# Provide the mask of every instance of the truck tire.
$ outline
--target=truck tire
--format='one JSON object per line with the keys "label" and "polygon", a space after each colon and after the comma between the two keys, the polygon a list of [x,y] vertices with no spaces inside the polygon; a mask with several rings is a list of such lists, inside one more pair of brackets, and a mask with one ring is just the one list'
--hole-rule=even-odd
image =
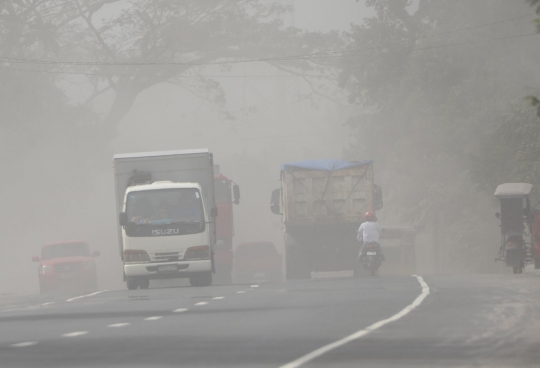
{"label": "truck tire", "polygon": [[144,278],[139,280],[138,281],[138,285],[140,288],[141,289],[148,289],[150,284],[150,280],[148,278]]}
{"label": "truck tire", "polygon": [[206,287],[211,285],[212,283],[212,274],[210,271],[206,272],[197,273],[192,276],[190,276],[190,282],[191,286],[196,287]]}
{"label": "truck tire", "polygon": [[307,262],[303,254],[300,249],[296,249],[296,247],[287,247],[286,252],[286,279],[289,280],[311,279],[311,273],[307,265]]}
{"label": "truck tire", "polygon": [[535,269],[540,269],[540,259],[535,259]]}
{"label": "truck tire", "polygon": [[135,290],[137,289],[139,285],[138,284],[138,280],[132,277],[127,277],[126,282],[128,290]]}

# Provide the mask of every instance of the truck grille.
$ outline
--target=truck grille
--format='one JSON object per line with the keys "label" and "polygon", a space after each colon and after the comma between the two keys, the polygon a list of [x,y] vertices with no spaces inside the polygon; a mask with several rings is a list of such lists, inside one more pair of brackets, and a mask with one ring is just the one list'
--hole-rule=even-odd
{"label": "truck grille", "polygon": [[181,252],[157,252],[152,254],[152,261],[177,261],[182,259],[182,254],[179,253]]}

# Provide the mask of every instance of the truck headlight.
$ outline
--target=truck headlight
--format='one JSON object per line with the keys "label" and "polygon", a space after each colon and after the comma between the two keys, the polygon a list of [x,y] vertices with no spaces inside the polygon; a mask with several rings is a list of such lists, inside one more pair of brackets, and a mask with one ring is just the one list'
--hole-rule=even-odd
{"label": "truck headlight", "polygon": [[124,262],[150,262],[151,260],[147,252],[143,250],[124,250]]}
{"label": "truck headlight", "polygon": [[210,250],[209,246],[205,245],[207,246],[199,246],[191,247],[187,249],[184,255],[184,260],[205,260],[210,258]]}
{"label": "truck headlight", "polygon": [[40,269],[40,273],[43,274],[47,274],[52,273],[52,267],[48,265],[42,265]]}

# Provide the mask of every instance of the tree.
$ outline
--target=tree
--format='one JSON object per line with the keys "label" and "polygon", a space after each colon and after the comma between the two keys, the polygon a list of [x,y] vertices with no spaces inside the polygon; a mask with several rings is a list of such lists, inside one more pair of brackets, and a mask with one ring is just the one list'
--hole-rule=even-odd
{"label": "tree", "polygon": [[61,6],[63,17],[53,22],[56,27],[60,26],[62,36],[58,54],[50,54],[46,61],[34,61],[41,65],[51,63],[57,66],[55,71],[86,74],[93,90],[85,104],[89,105],[95,98],[110,91],[114,93],[114,100],[104,119],[106,125],[115,126],[131,108],[137,97],[142,91],[161,83],[173,83],[201,97],[226,114],[224,109],[225,97],[219,83],[200,72],[207,66],[227,68],[230,64],[250,60],[266,61],[286,71],[305,71],[321,70],[319,64],[311,60],[294,57],[290,61],[286,55],[308,54],[321,49],[326,51],[340,48],[338,35],[324,35],[304,32],[297,29],[284,27],[281,18],[290,8],[263,1],[237,0],[217,1],[209,0],[160,0],[154,1],[138,0],[127,3],[116,0],[103,1],[87,0],[77,0]]}
{"label": "tree", "polygon": [[401,215],[401,219],[423,229],[444,213],[444,227],[451,235],[451,242],[472,249],[485,243],[477,229],[485,223],[485,209],[487,198],[479,194],[472,176],[471,158],[477,153],[478,145],[493,122],[493,118],[502,113],[530,81],[530,74],[533,69],[532,56],[537,54],[534,49],[524,58],[521,54],[529,33],[524,18],[526,4],[521,8],[503,1],[462,1],[445,2],[422,0],[415,12],[410,11],[410,1],[372,0],[365,3],[375,9],[377,15],[353,29],[350,35],[350,48],[357,51],[344,58],[341,85],[348,90],[350,101],[363,109],[364,113],[352,118],[349,123],[355,129],[357,142],[351,146],[348,153],[349,157],[372,155],[385,178],[387,200],[386,207]]}

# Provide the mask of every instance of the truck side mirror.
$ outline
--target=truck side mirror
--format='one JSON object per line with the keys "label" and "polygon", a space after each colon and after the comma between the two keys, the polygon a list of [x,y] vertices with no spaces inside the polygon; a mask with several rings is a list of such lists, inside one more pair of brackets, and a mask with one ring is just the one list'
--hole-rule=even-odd
{"label": "truck side mirror", "polygon": [[271,208],[272,213],[279,215],[281,215],[280,207],[281,189],[277,189],[272,192],[270,210]]}
{"label": "truck side mirror", "polygon": [[128,222],[127,213],[125,212],[121,212],[119,215],[119,222],[121,226],[127,226]]}
{"label": "truck side mirror", "polygon": [[238,205],[240,200],[240,189],[239,185],[235,184],[234,183],[233,189],[234,203]]}
{"label": "truck side mirror", "polygon": [[211,209],[211,217],[215,217],[214,218],[218,216],[218,209],[215,207]]}
{"label": "truck side mirror", "polygon": [[381,186],[374,184],[373,192],[374,198],[373,197],[374,204],[374,208],[375,210],[379,210],[384,207],[383,206],[384,204],[382,190]]}
{"label": "truck side mirror", "polygon": [[40,262],[40,260],[41,260],[39,256],[33,256],[32,259],[33,262]]}
{"label": "truck side mirror", "polygon": [[498,211],[495,215],[496,218],[501,219],[501,215]]}

